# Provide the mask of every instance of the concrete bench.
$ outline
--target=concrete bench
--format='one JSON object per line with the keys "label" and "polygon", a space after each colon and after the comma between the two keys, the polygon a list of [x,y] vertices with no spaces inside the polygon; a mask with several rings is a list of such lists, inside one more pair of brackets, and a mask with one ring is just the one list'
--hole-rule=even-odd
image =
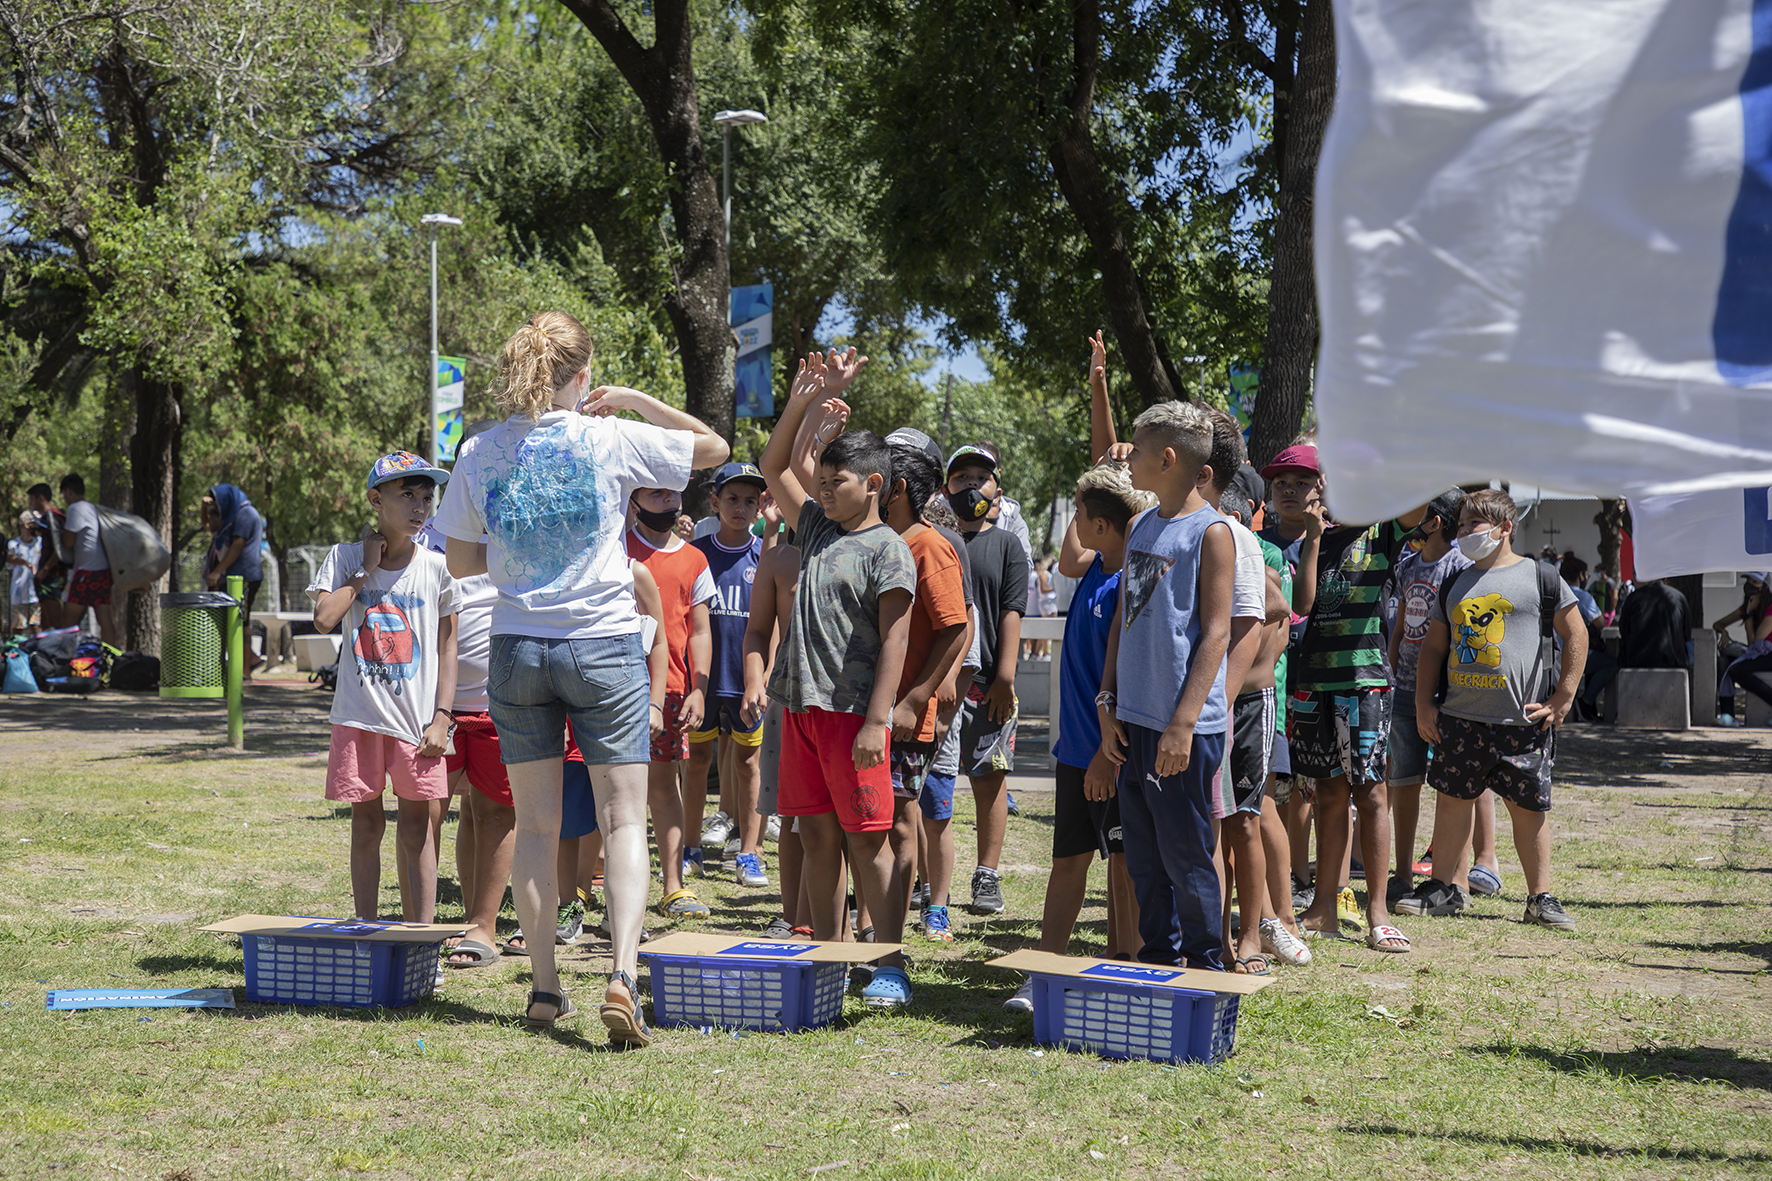
{"label": "concrete bench", "polygon": [[298,671],[312,671],[336,661],[342,645],[342,635],[334,634],[296,636],[293,640]]}
{"label": "concrete bench", "polygon": [[1689,674],[1685,669],[1620,669],[1611,688],[1616,700],[1616,725],[1621,728],[1661,730],[1688,730],[1691,725]]}

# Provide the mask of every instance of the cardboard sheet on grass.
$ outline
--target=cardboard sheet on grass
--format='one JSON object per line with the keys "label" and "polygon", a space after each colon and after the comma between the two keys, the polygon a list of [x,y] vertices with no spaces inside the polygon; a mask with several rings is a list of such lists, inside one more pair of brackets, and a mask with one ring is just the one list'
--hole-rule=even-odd
{"label": "cardboard sheet on grass", "polygon": [[864,943],[781,941],[685,932],[678,932],[649,942],[640,949],[641,956],[714,957],[724,959],[751,959],[780,962],[819,963],[868,963],[902,950],[903,945],[895,943]]}
{"label": "cardboard sheet on grass", "polygon": [[466,934],[467,927],[460,924],[427,924],[392,922],[367,922],[362,920],[305,916],[274,916],[249,914],[227,919],[198,929],[203,931],[240,935],[294,935],[311,937],[353,939],[375,942],[408,943],[430,943]]}
{"label": "cardboard sheet on grass", "polygon": [[1254,994],[1273,982],[1274,978],[1110,960],[1065,956],[1033,950],[1023,950],[986,962],[990,966],[1076,979],[1085,982],[1101,982],[1191,990],[1243,996]]}

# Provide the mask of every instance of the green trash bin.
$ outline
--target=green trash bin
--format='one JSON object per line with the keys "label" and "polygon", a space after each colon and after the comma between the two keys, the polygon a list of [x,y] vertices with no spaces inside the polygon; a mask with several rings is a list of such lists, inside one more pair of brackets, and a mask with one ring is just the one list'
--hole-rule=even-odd
{"label": "green trash bin", "polygon": [[160,696],[164,698],[222,698],[225,693],[225,659],[228,613],[239,609],[240,603],[225,593],[206,591],[190,593],[166,593],[161,595],[162,627]]}

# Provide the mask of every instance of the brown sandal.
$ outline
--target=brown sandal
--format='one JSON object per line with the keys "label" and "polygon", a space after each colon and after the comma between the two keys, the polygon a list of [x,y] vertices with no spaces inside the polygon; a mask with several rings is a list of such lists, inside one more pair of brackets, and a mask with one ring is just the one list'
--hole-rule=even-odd
{"label": "brown sandal", "polygon": [[[610,1034],[610,1041],[637,1047],[649,1046],[653,1037],[645,1023],[640,1008],[637,985],[626,972],[617,969],[610,978],[611,990],[607,991],[599,1013]],[[618,984],[626,991],[626,999],[622,998],[612,990]]]}

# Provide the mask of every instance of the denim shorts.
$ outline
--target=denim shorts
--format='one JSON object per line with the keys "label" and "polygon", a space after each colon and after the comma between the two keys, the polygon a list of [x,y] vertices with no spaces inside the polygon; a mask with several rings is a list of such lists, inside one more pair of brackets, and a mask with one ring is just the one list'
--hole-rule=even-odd
{"label": "denim shorts", "polygon": [[588,765],[646,763],[649,759],[649,675],[638,633],[578,639],[553,639],[514,635],[493,635],[489,665],[490,713],[500,735],[501,759],[507,765],[564,757],[566,725],[570,722],[578,746]]}
{"label": "denim shorts", "polygon": [[1413,691],[1397,690],[1394,697],[1389,744],[1389,759],[1388,784],[1394,787],[1420,785],[1425,781],[1428,770],[1430,746],[1418,733],[1416,721],[1415,695]]}

